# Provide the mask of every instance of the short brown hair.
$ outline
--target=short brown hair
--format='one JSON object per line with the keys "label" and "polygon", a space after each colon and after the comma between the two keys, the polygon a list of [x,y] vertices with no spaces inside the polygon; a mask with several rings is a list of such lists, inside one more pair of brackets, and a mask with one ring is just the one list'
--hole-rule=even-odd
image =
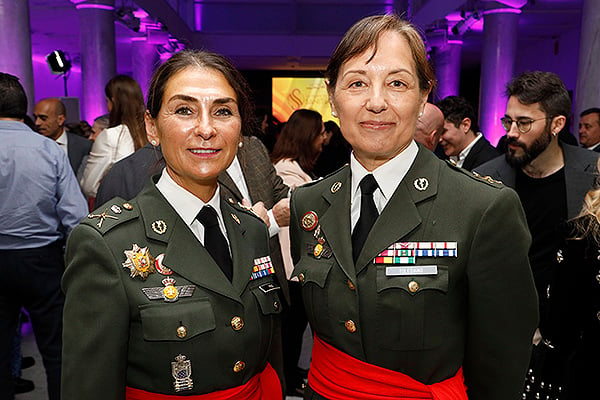
{"label": "short brown hair", "polygon": [[333,93],[337,81],[340,69],[345,62],[363,53],[370,48],[374,48],[372,57],[377,53],[377,42],[382,34],[389,31],[398,33],[406,39],[411,50],[417,73],[421,92],[427,91],[436,87],[436,79],[432,68],[427,59],[426,50],[422,37],[414,25],[392,14],[367,17],[362,19],[354,24],[346,33],[334,51],[330,59],[325,73],[325,77],[328,83],[328,89]]}

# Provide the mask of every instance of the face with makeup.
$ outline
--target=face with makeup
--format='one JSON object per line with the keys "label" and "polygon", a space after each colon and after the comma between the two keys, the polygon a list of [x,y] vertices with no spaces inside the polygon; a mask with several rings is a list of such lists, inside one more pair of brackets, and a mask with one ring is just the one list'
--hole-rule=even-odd
{"label": "face with makeup", "polygon": [[210,68],[192,66],[184,69],[173,75],[166,84],[159,112],[155,118],[146,112],[146,128],[150,142],[155,141],[156,145],[160,144],[166,164],[167,171],[172,179],[182,187],[205,201],[210,199],[216,189],[218,175],[230,165],[236,154],[241,137],[241,121],[236,93],[222,73]]}
{"label": "face with makeup", "polygon": [[332,109],[339,117],[341,131],[346,139],[352,146],[357,159],[367,170],[372,170],[383,164],[403,151],[413,139],[419,114],[424,108],[428,92],[420,89],[418,76],[410,47],[406,39],[396,31],[382,32],[377,43],[377,51],[372,47],[341,65],[334,88],[330,88],[330,102]]}

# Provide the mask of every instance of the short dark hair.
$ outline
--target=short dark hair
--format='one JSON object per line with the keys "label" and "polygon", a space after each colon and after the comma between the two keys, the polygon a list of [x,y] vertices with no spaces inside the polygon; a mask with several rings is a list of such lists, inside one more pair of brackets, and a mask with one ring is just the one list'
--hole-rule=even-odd
{"label": "short dark hair", "polygon": [[511,80],[506,87],[506,93],[507,97],[515,96],[520,103],[528,105],[536,103],[540,103],[541,110],[545,112],[548,117],[553,117],[561,115],[567,118],[570,116],[571,102],[568,92],[563,82],[558,75],[550,72],[537,71],[523,73]]}
{"label": "short dark hair", "polygon": [[471,130],[475,132],[479,132],[479,128],[477,119],[474,108],[471,103],[464,98],[459,96],[447,96],[436,104],[442,112],[444,116],[444,119],[454,124],[457,129],[465,118],[469,118],[471,121]]}
{"label": "short dark hair", "polygon": [[580,117],[581,117],[592,114],[596,114],[597,115],[599,126],[600,124],[600,108],[589,108],[581,112]]}
{"label": "short dark hair", "polygon": [[24,119],[27,112],[27,97],[23,87],[20,83],[18,77],[5,73],[0,72],[0,117],[7,118]]}
{"label": "short dark hair", "polygon": [[157,117],[161,107],[166,86],[169,80],[176,74],[184,69],[193,67],[210,69],[221,73],[225,78],[236,94],[237,98],[238,108],[240,113],[242,134],[246,136],[250,136],[256,133],[256,123],[253,104],[251,101],[251,92],[249,86],[243,76],[232,64],[226,57],[212,52],[197,50],[185,50],[175,54],[159,67],[153,75],[148,92],[147,103],[147,107],[148,111],[153,118]]}

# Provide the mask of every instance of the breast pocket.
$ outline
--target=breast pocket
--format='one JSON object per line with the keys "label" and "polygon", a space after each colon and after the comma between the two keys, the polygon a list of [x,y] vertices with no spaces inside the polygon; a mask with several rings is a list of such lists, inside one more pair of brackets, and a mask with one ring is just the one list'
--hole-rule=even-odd
{"label": "breast pocket", "polygon": [[282,310],[282,305],[280,297],[280,293],[281,289],[279,285],[272,281],[270,282],[265,282],[251,288],[251,291],[258,303],[261,311],[263,315],[269,315],[280,314]]}
{"label": "breast pocket", "polygon": [[176,303],[158,303],[144,304],[139,306],[143,335],[144,339],[148,341],[183,341],[188,340],[203,333],[216,329],[215,315],[211,304],[209,298],[202,298],[185,301],[181,301]]}
{"label": "breast pocket", "polygon": [[316,259],[309,256],[303,256],[296,266],[292,274],[298,278],[302,286],[302,296],[308,318],[313,328],[317,331],[329,331],[332,319],[330,316],[329,297],[329,293],[327,285],[334,262],[333,257],[329,259]]}
{"label": "breast pocket", "polygon": [[393,276],[386,274],[386,265],[377,265],[377,299],[376,318],[378,322],[378,330],[382,347],[402,351],[432,348],[440,345],[444,337],[444,328],[448,322],[449,317],[447,296],[448,288],[448,267],[443,265],[437,265],[437,275]]}

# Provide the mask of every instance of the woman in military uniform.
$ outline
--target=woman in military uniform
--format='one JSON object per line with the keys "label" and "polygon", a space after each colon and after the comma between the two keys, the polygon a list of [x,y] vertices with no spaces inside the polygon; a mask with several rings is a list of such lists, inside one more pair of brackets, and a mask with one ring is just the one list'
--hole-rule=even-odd
{"label": "woman in military uniform", "polygon": [[173,56],[155,72],[149,89],[146,127],[150,144],[161,145],[167,167],[130,203],[117,198],[92,213],[71,233],[66,252],[67,266],[63,281],[66,298],[64,317],[64,355],[62,389],[63,399],[170,399],[175,395],[193,399],[281,399],[281,385],[268,361],[274,324],[281,311],[279,290],[269,256],[268,232],[265,224],[250,211],[220,199],[217,177],[232,161],[242,137],[242,130],[249,129],[252,111],[245,82],[240,73],[223,57],[208,52],[184,51]]}
{"label": "woman in military uniform", "polygon": [[486,180],[440,160],[413,140],[416,124],[435,81],[421,37],[410,24],[392,15],[364,18],[349,29],[331,57],[325,74],[333,114],[339,117],[341,131],[353,149],[350,165],[321,180],[298,188],[292,193],[290,225],[294,274],[299,277],[308,318],[315,336],[306,399],[439,399],[502,400],[519,398],[529,359],[533,333],[538,323],[536,293],[527,257],[530,241],[526,221],[516,193],[496,182]]}

